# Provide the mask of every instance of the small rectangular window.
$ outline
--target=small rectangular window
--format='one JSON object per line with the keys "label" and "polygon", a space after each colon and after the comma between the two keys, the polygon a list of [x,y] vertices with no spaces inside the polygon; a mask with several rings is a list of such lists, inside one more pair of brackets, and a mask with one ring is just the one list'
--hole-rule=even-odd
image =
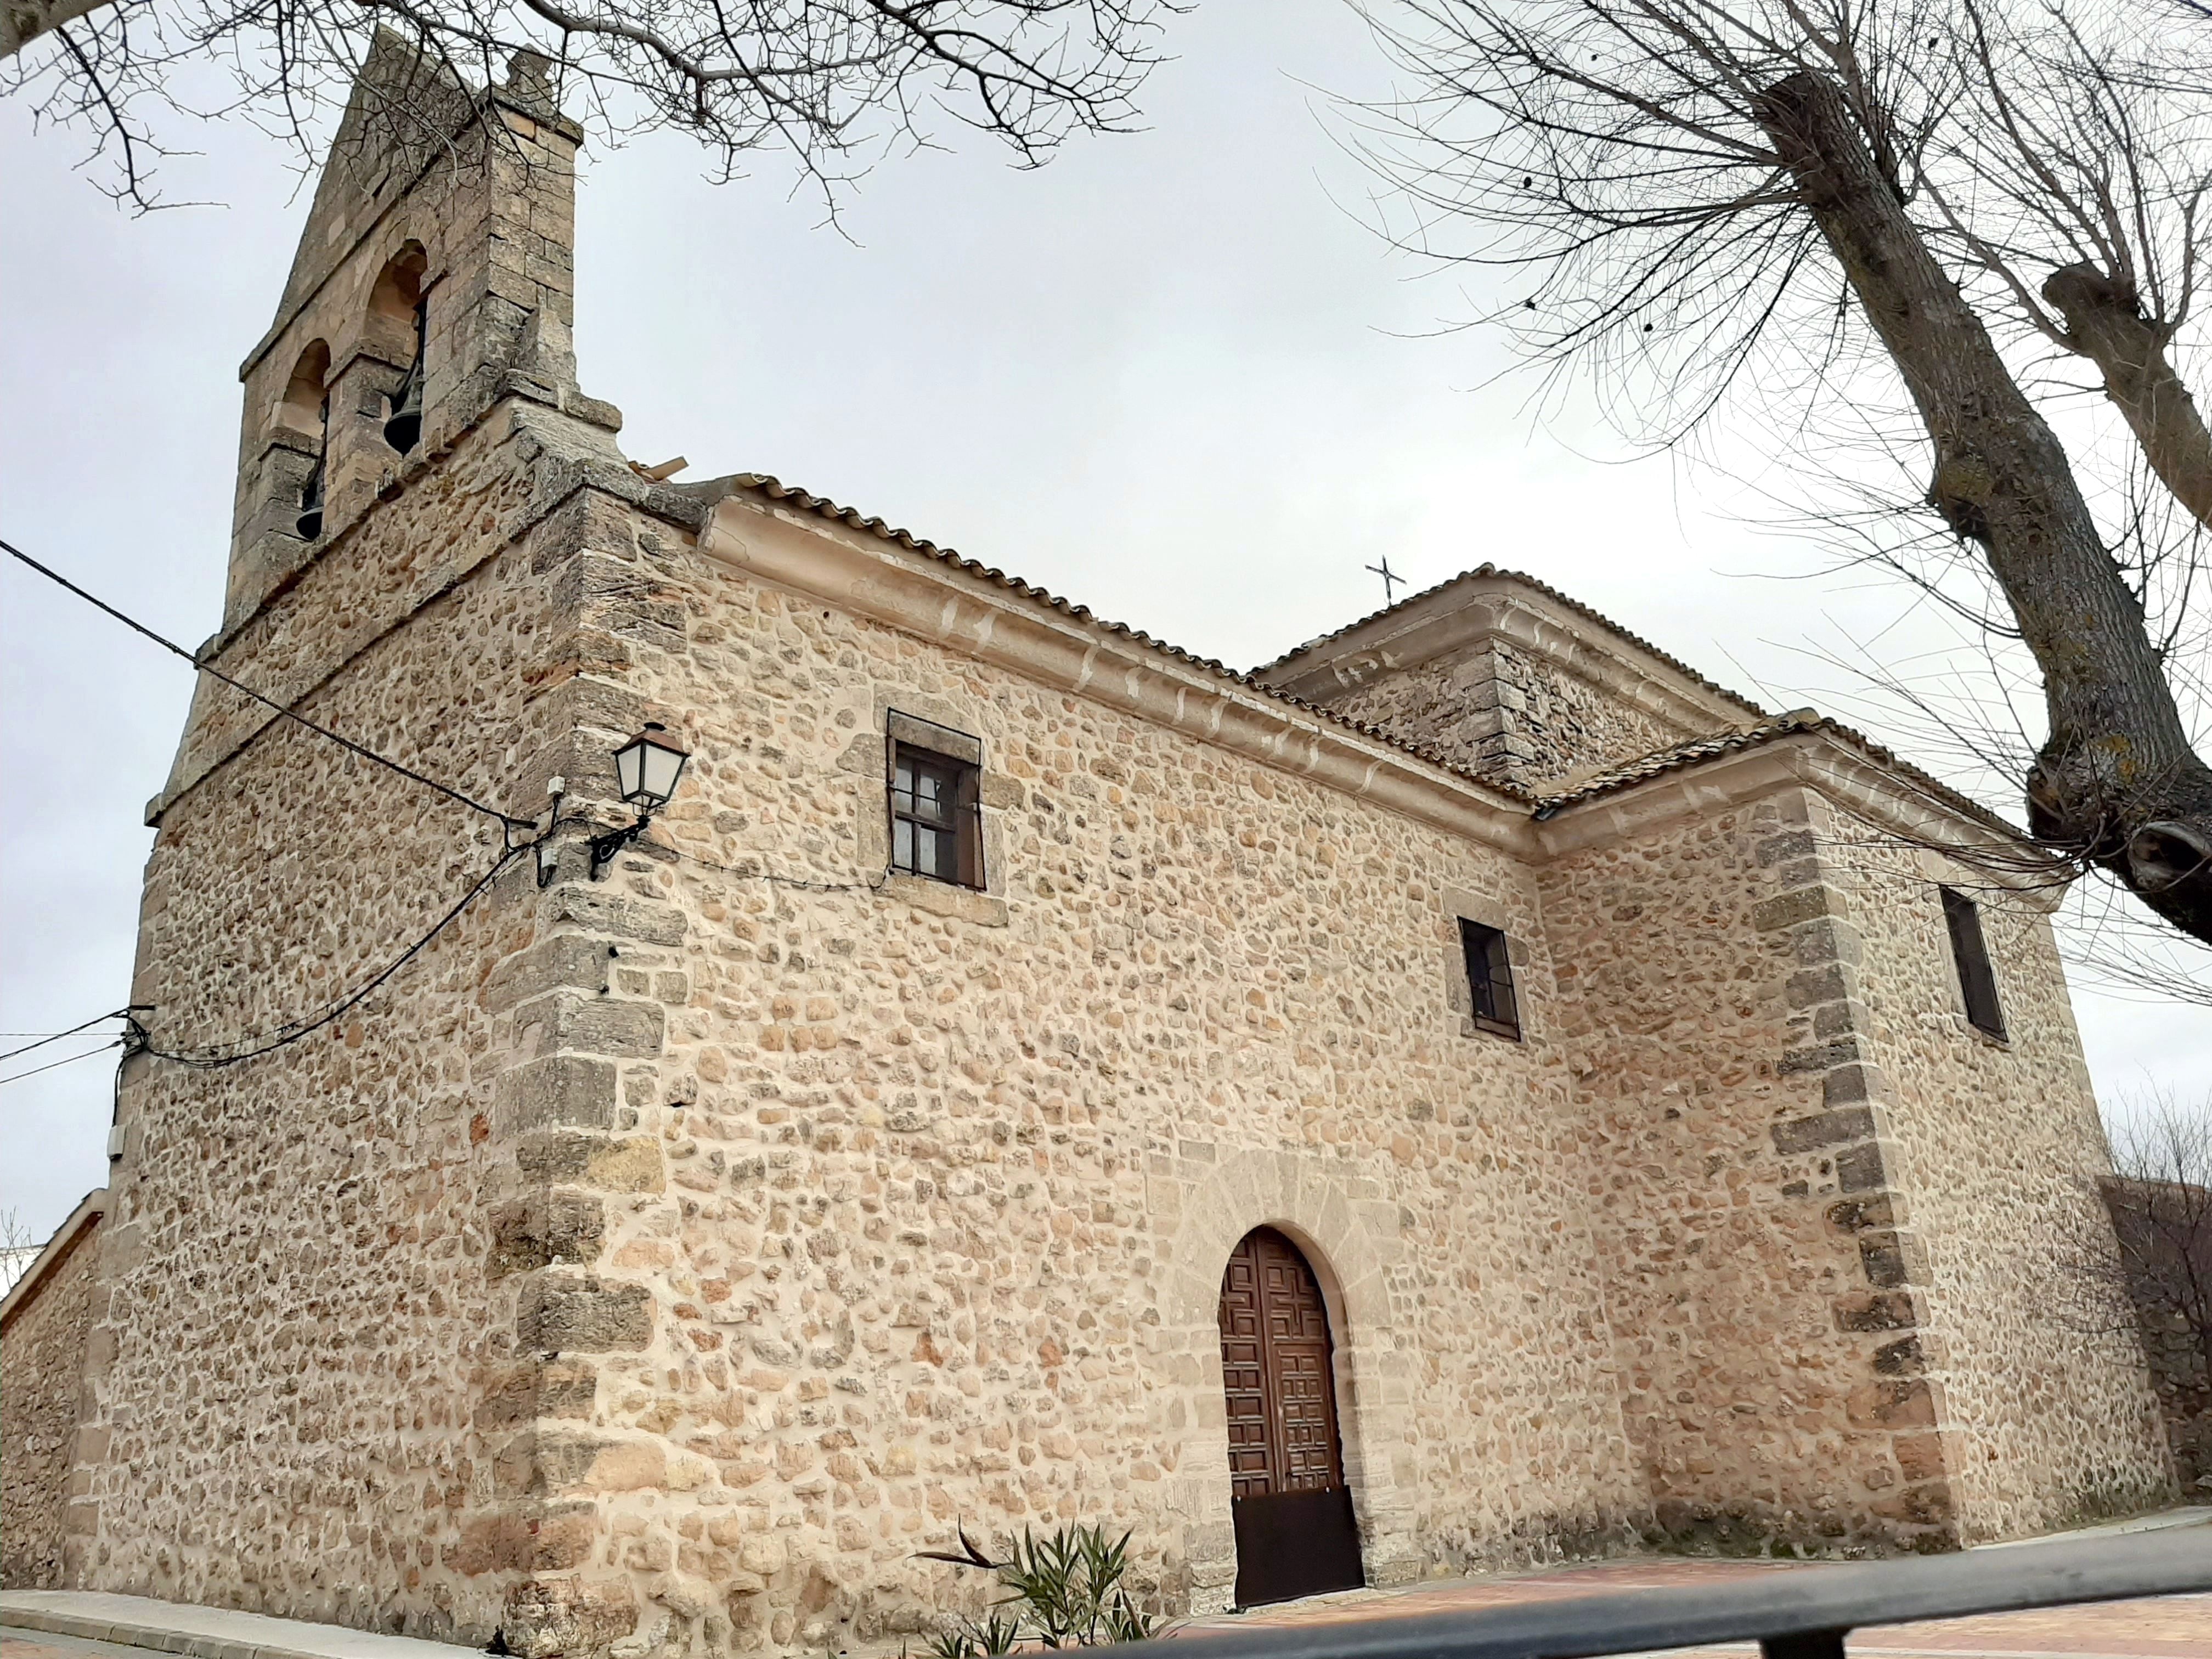
{"label": "small rectangular window", "polygon": [[1939,889],[1968,1020],[1976,1029],[2001,1040],[2007,1036],[1978,907],[1972,900],[1948,886]]}
{"label": "small rectangular window", "polygon": [[[984,886],[980,823],[980,745],[974,738],[894,713],[888,738],[890,866],[893,872],[979,889]],[[937,742],[916,742],[917,736]]]}
{"label": "small rectangular window", "polygon": [[1474,1023],[1478,1029],[1518,1041],[1522,1032],[1507,936],[1498,929],[1462,918],[1459,923]]}

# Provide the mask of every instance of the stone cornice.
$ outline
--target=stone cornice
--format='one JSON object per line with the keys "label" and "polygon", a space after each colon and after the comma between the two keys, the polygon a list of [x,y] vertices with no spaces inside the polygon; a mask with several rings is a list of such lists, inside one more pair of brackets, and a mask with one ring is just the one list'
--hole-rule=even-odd
{"label": "stone cornice", "polygon": [[721,497],[699,540],[701,552],[747,575],[1018,673],[1037,683],[1073,693],[1524,859],[1538,852],[1527,805],[1340,722],[1167,652],[1113,626],[1049,607],[935,556],[906,550],[884,538],[741,489]]}
{"label": "stone cornice", "polygon": [[747,575],[1086,697],[1534,862],[1640,835],[1681,817],[1727,810],[1790,787],[1809,787],[1880,835],[1904,843],[1987,853],[1993,878],[2054,905],[2063,884],[2027,845],[1980,821],[1837,733],[1817,727],[1782,732],[1533,818],[1529,804],[1221,669],[1042,597],[1035,590],[798,491],[772,492],[748,474],[696,489],[714,507],[698,541],[702,554]]}
{"label": "stone cornice", "polygon": [[1813,790],[1879,838],[1909,847],[1934,847],[1972,866],[1984,879],[2013,889],[2024,902],[2054,910],[2066,886],[2061,862],[2042,856],[2026,842],[1965,816],[1908,776],[1881,763],[1839,735],[1815,727],[1784,735],[1659,775],[1638,785],[1566,806],[1535,824],[1544,858],[1559,858],[1648,833],[1684,818],[1711,816],[1793,787]]}
{"label": "stone cornice", "polygon": [[[300,707],[426,607],[460,586],[503,550],[525,537],[580,489],[593,489],[622,500],[689,533],[704,516],[696,499],[648,482],[612,458],[618,451],[561,442],[564,424],[579,419],[504,385],[455,432],[387,474],[374,501],[328,536],[250,612],[201,646],[198,662],[218,665],[289,707]],[[344,562],[367,525],[451,461],[457,450],[475,443],[506,444],[520,440],[531,452],[515,463],[535,471],[535,483],[527,506],[462,560],[422,573],[421,580],[392,596],[389,611],[345,649],[287,679],[264,681],[254,660],[254,639],[278,634],[306,601],[311,577],[327,566]],[[258,710],[241,720],[234,732],[203,753],[194,744],[219,683],[197,675],[192,705],[168,781],[145,808],[144,823],[156,828],[164,814],[283,716]],[[515,417],[506,426],[495,425],[492,418],[505,410]]]}
{"label": "stone cornice", "polygon": [[1747,724],[1758,716],[1756,708],[1703,682],[1642,645],[1510,574],[1470,574],[1379,615],[1256,672],[1269,684],[1315,701],[1326,702],[1341,688],[1364,683],[1379,670],[1407,671],[1455,650],[1503,640],[1689,736]]}

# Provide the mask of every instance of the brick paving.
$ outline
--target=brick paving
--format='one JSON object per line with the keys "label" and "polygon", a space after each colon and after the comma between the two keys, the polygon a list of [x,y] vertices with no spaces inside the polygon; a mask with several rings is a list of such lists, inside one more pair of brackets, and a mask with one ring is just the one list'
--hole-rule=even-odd
{"label": "brick paving", "polygon": [[[1849,1653],[1864,1659],[2212,1659],[2212,1594],[2102,1603],[1862,1630],[1848,1644]],[[1514,1577],[1435,1582],[1401,1590],[1352,1592],[1185,1624],[1176,1634],[1334,1624],[1492,1607],[1612,1592],[1733,1582],[1758,1574],[1802,1570],[1798,1564],[1654,1559],[1564,1566]],[[148,1659],[148,1650],[44,1633],[0,1630],[0,1659]],[[1756,1659],[1756,1644],[1675,1650],[1672,1659]]]}
{"label": "brick paving", "polygon": [[[2212,1595],[2190,1595],[2085,1605],[1960,1620],[1866,1628],[1850,1639],[1849,1653],[1878,1659],[2212,1659]],[[1680,1559],[1641,1559],[1562,1567],[1517,1577],[1447,1581],[1396,1591],[1355,1592],[1197,1621],[1178,1633],[1250,1629],[1267,1626],[1313,1626],[1493,1607],[1611,1592],[1732,1582],[1758,1574],[1802,1570],[1799,1564]],[[1676,1650],[1680,1659],[1742,1659],[1758,1653],[1755,1643]]]}
{"label": "brick paving", "polygon": [[106,1659],[143,1659],[145,1650],[43,1634],[0,1631],[0,1659],[87,1659],[88,1655],[106,1656]]}

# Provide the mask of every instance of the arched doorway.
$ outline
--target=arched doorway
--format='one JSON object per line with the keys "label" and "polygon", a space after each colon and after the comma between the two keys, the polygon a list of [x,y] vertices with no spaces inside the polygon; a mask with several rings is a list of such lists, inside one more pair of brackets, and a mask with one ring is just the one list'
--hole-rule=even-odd
{"label": "arched doorway", "polygon": [[1236,1602],[1245,1607],[1363,1585],[1364,1581],[1357,1529],[1343,1469],[1328,1314],[1315,1273],[1297,1246],[1279,1232],[1264,1226],[1248,1234],[1232,1251],[1223,1278],[1218,1312],[1237,1561]]}

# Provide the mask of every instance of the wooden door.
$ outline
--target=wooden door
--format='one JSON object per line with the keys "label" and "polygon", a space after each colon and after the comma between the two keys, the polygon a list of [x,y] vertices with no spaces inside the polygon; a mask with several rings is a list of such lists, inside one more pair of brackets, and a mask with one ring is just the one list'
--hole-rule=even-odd
{"label": "wooden door", "polygon": [[1263,1227],[1245,1237],[1231,1256],[1222,1283],[1219,1315],[1233,1514],[1238,1553],[1237,1603],[1249,1606],[1360,1585],[1364,1582],[1350,1496],[1343,1474],[1333,1376],[1333,1348],[1325,1305],[1314,1272],[1294,1244],[1279,1232]]}

